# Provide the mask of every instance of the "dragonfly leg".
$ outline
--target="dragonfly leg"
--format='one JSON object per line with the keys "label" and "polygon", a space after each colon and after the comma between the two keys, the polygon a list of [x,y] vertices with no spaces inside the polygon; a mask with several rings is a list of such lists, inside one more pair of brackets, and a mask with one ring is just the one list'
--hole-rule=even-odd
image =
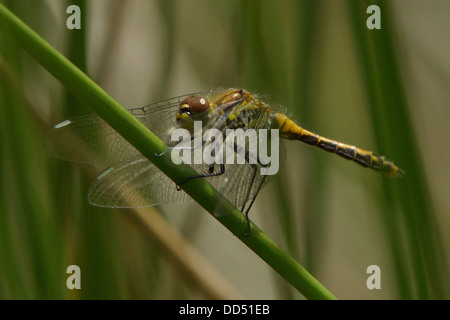
{"label": "dragonfly leg", "polygon": [[[261,189],[263,184],[264,184],[265,176],[264,176],[255,194],[251,200],[251,201],[244,213],[246,217],[247,223],[247,233],[243,234],[247,237],[251,235],[251,229],[249,217],[249,212],[258,194]],[[252,186],[255,181],[257,172],[257,168],[255,167],[254,176],[253,174],[252,182]],[[246,204],[248,200],[249,200],[251,187],[250,189],[249,187],[249,191],[247,195],[247,198],[245,202]],[[243,213],[245,208],[245,203],[243,207],[241,210]]]}
{"label": "dragonfly leg", "polygon": [[[255,195],[251,201],[246,211],[245,210],[245,214],[247,222],[247,229],[248,231],[244,235],[248,237],[249,236],[251,235],[251,230],[249,216],[249,212],[261,188],[262,187],[260,187]],[[243,211],[244,208],[243,207],[241,211]],[[262,183],[261,184],[262,186]]]}
{"label": "dragonfly leg", "polygon": [[[249,211],[256,197],[255,197],[250,204],[248,209],[246,210],[245,215],[247,223],[247,231],[244,235],[247,237],[251,235],[251,229],[250,222],[248,214],[249,214]],[[243,211],[244,208],[243,207],[241,211]]]}
{"label": "dragonfly leg", "polygon": [[[223,175],[225,172],[225,166],[222,162],[220,165],[220,172],[216,173],[214,173],[214,164],[210,165],[209,169],[208,174],[203,174],[189,177],[186,179],[181,183],[176,186],[177,191],[180,191],[181,189],[181,185],[193,179],[200,178],[210,177]],[[199,148],[194,145],[195,146],[190,148],[193,149]],[[212,156],[216,155],[215,154],[214,149],[213,152]]]}
{"label": "dragonfly leg", "polygon": [[181,185],[182,185],[189,181],[193,179],[200,178],[204,178],[218,176],[223,175],[225,172],[225,166],[224,164],[220,164],[220,172],[214,173],[210,171],[212,170],[208,171],[211,173],[206,174],[202,174],[188,177],[185,180],[178,184],[176,186],[177,191],[180,191],[181,189]]}

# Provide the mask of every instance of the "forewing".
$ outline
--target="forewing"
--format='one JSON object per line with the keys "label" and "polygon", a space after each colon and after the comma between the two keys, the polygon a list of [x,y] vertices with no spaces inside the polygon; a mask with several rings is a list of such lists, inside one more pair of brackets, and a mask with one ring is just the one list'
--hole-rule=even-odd
{"label": "forewing", "polygon": [[[71,118],[56,125],[48,132],[45,143],[46,148],[49,153],[55,156],[66,160],[83,163],[95,163],[101,161],[107,164],[123,161],[134,157],[140,154],[133,146],[96,114],[90,114]],[[193,94],[188,94],[154,103],[140,108],[130,109],[129,112],[140,121],[155,134],[164,141],[169,141],[167,136],[176,124],[176,114],[179,109],[181,101]]]}

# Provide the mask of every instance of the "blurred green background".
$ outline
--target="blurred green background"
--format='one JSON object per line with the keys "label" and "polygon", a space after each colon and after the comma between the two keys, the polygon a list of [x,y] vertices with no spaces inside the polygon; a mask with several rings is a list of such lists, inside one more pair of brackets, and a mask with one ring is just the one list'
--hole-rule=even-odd
{"label": "blurred green background", "polygon": [[[301,126],[324,136],[385,155],[406,171],[405,178],[392,179],[301,143],[287,142],[288,162],[275,180],[261,192],[249,217],[340,299],[450,299],[448,270],[450,245],[449,151],[450,53],[449,27],[450,1],[442,0],[353,1],[349,0],[298,1],[139,0],[123,1],[5,0],[1,2],[102,86],[112,97],[129,109],[174,96],[216,88],[239,87],[268,96],[271,103],[285,107]],[[195,203],[140,210],[116,210],[91,207],[85,199],[89,184],[102,167],[94,168],[55,159],[45,153],[42,143],[50,126],[69,117],[90,112],[41,67],[0,33],[0,298],[5,299],[302,299],[301,295]],[[66,7],[76,3],[82,10],[82,30],[66,29]],[[81,290],[66,289],[66,267],[77,264],[81,269]],[[366,29],[367,7],[374,3],[381,8],[381,30]],[[381,267],[381,290],[368,290],[366,268],[373,264]]]}

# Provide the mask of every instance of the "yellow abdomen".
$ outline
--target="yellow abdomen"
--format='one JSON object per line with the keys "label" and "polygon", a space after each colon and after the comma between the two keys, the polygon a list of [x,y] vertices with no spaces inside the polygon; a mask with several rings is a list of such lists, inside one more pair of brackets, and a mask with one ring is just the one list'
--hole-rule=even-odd
{"label": "yellow abdomen", "polygon": [[276,122],[280,131],[280,137],[292,140],[298,140],[313,146],[315,146],[329,152],[334,153],[346,159],[354,161],[362,166],[371,168],[384,173],[392,177],[400,177],[404,175],[404,171],[397,167],[393,162],[388,160],[383,156],[378,155],[370,151],[365,150],[322,137],[307,130],[302,128],[284,114],[280,113],[276,113]]}

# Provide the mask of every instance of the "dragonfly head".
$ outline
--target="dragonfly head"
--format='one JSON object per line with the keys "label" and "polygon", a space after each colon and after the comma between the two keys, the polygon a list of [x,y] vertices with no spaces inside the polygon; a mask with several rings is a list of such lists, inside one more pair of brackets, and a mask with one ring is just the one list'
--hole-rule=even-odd
{"label": "dragonfly head", "polygon": [[189,96],[182,101],[180,105],[180,109],[176,115],[176,119],[179,121],[185,121],[191,119],[194,115],[205,112],[207,110],[208,110],[210,105],[208,100],[204,97],[198,96]]}

